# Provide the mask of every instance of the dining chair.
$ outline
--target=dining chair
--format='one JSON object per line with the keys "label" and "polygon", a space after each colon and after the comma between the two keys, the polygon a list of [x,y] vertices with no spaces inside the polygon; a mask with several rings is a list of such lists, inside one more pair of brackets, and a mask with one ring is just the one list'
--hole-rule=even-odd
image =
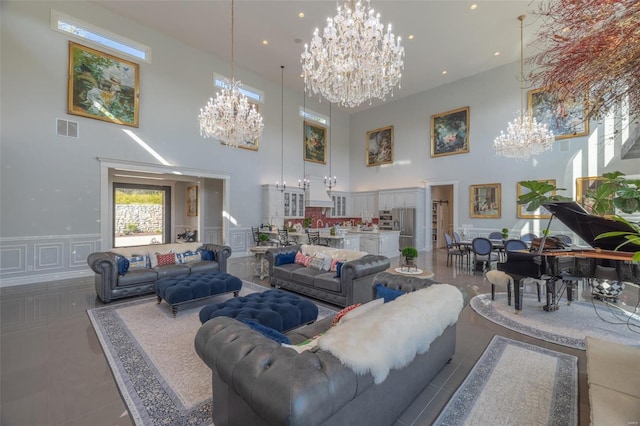
{"label": "dining chair", "polygon": [[474,255],[473,265],[475,270],[479,262],[482,262],[482,269],[483,275],[485,274],[488,266],[488,269],[491,269],[491,263],[499,261],[499,256],[493,252],[493,245],[491,241],[487,238],[481,237],[477,237],[472,240],[472,244],[471,249],[473,251]]}
{"label": "dining chair", "polygon": [[461,243],[461,238],[459,234],[459,233],[454,231],[453,234],[453,241],[458,244]]}
{"label": "dining chair", "polygon": [[445,238],[447,253],[447,266],[449,266],[451,261],[453,265],[453,258],[457,256],[457,262],[461,267],[465,256],[467,256],[467,265],[469,265],[469,259],[468,257],[470,252],[467,248],[463,248],[459,245],[455,245],[452,241],[451,237],[448,233],[444,233]]}
{"label": "dining chair", "polygon": [[[509,252],[521,250],[528,250],[528,246],[527,243],[519,239],[508,239],[504,244],[506,256],[505,262],[508,262],[509,258]],[[541,288],[545,284],[543,280],[531,279],[526,282],[535,282],[537,288],[537,292],[538,302],[542,301],[541,300]]]}
{"label": "dining chair", "polygon": [[279,229],[278,232],[279,242],[281,246],[289,246],[294,244],[289,240],[289,234],[287,229]]}
{"label": "dining chair", "polygon": [[522,235],[520,239],[525,242],[530,242],[537,238],[538,238],[536,234],[531,233],[527,233],[523,235]]}
{"label": "dining chair", "polygon": [[501,240],[502,238],[502,234],[501,232],[493,231],[495,232],[491,232],[488,237],[491,240]]}
{"label": "dining chair", "polygon": [[314,245],[325,246],[329,246],[329,245],[320,241],[320,232],[318,231],[310,231],[308,232],[309,244]]}

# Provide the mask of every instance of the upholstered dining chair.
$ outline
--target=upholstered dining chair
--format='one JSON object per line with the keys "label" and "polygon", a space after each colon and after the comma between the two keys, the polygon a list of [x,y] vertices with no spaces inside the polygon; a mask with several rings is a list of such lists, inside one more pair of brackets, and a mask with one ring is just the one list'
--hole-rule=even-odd
{"label": "upholstered dining chair", "polygon": [[469,263],[469,254],[470,252],[468,248],[464,248],[459,245],[454,245],[450,235],[448,233],[444,233],[445,238],[447,253],[447,266],[453,264],[453,260],[455,256],[458,265],[461,266],[466,255],[467,257],[467,266]]}
{"label": "upholstered dining chair", "polygon": [[483,276],[486,272],[487,268],[491,270],[491,263],[499,260],[499,255],[493,252],[493,245],[491,241],[487,238],[481,237],[477,237],[472,240],[472,244],[471,249],[473,251],[474,255],[473,265],[475,270],[479,262],[482,262],[482,268]]}
{"label": "upholstered dining chair", "polygon": [[491,232],[488,237],[491,240],[501,240],[502,238],[502,234],[501,232],[493,231],[495,232]]}
{"label": "upholstered dining chair", "polygon": [[537,235],[532,233],[527,233],[523,235],[522,235],[520,239],[525,242],[530,242],[537,238]]}

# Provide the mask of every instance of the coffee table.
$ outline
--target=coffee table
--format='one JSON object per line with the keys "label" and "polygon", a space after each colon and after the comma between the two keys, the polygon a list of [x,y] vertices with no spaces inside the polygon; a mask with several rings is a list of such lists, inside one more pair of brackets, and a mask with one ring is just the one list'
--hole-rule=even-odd
{"label": "coffee table", "polygon": [[401,267],[391,267],[385,271],[392,274],[409,276],[413,276],[417,278],[424,279],[429,279],[433,278],[435,274],[431,271],[419,269],[415,269],[413,268],[409,269]]}

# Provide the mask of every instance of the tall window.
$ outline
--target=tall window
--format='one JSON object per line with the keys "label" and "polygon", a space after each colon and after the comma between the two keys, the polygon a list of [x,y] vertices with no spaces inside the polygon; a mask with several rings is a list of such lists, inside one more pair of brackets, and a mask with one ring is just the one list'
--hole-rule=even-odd
{"label": "tall window", "polygon": [[113,204],[113,235],[114,247],[124,247],[166,243],[170,242],[171,220],[170,216],[171,196],[171,187],[167,186],[141,185],[135,184],[113,183],[113,190],[114,197]]}

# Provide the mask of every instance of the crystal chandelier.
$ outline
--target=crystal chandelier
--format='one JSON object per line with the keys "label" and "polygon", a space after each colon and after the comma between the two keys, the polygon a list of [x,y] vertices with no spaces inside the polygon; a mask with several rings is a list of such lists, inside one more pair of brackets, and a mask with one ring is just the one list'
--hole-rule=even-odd
{"label": "crystal chandelier", "polygon": [[222,91],[217,93],[215,100],[211,98],[204,109],[200,110],[199,120],[200,124],[200,135],[206,138],[212,137],[220,140],[223,144],[236,147],[241,143],[254,140],[259,138],[264,127],[261,116],[254,105],[249,102],[246,97],[240,92],[241,82],[234,79],[234,0],[231,1],[231,81],[225,81],[225,86]]}
{"label": "crystal chandelier", "polygon": [[525,114],[524,97],[524,58],[523,35],[523,26],[525,15],[518,16],[520,23],[520,42],[521,52],[520,59],[521,109],[516,111],[514,120],[508,123],[506,134],[502,130],[498,137],[494,140],[494,149],[497,155],[519,159],[526,159],[533,155],[536,155],[551,149],[554,141],[554,136],[545,123],[538,123],[536,119],[529,114]]}
{"label": "crystal chandelier", "polygon": [[393,88],[400,83],[403,67],[404,50],[400,37],[396,38],[389,25],[385,34],[379,15],[374,15],[374,10],[369,7],[370,0],[364,0],[355,3],[351,0],[337,7],[337,15],[333,18],[328,18],[322,39],[317,28],[309,47],[306,43],[301,58],[306,92],[324,96],[328,101],[348,107],[355,107],[368,100],[375,98],[384,100],[389,91],[393,97]]}
{"label": "crystal chandelier", "polygon": [[286,189],[286,183],[283,178],[284,168],[284,140],[283,136],[284,132],[284,81],[283,79],[284,67],[285,66],[281,65],[281,111],[281,180],[276,182],[276,189],[283,193]]}

